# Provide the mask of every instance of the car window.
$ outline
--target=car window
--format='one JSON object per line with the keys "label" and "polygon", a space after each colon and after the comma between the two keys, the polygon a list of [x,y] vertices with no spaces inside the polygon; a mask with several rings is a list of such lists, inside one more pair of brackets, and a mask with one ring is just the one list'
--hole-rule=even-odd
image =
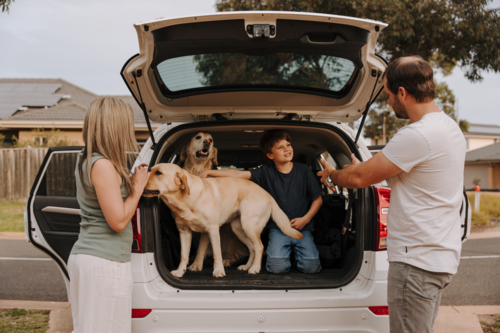
{"label": "car window", "polygon": [[74,152],[54,153],[47,167],[45,185],[46,183],[46,194],[54,196],[76,196],[76,187],[75,172],[77,155],[81,151],[76,151]]}
{"label": "car window", "polygon": [[239,53],[210,53],[177,57],[165,60],[157,65],[157,72],[162,82],[170,92],[176,92],[199,88],[223,86],[270,86],[311,88],[339,92],[344,88],[354,74],[356,67],[352,61],[334,56],[318,54],[278,53],[251,55]]}

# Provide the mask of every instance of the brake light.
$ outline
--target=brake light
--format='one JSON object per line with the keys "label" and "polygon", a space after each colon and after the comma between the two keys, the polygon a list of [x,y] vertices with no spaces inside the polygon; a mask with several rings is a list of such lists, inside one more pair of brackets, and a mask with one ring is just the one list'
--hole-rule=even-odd
{"label": "brake light", "polygon": [[152,312],[152,310],[150,309],[132,309],[132,318],[143,318],[147,316],[148,314]]}
{"label": "brake light", "polygon": [[374,186],[377,206],[377,236],[376,251],[382,251],[387,249],[387,217],[389,209],[391,189],[387,187],[380,187]]}
{"label": "brake light", "polygon": [[369,310],[376,315],[389,315],[389,311],[388,306],[372,306],[374,307],[369,307]]}
{"label": "brake light", "polygon": [[140,219],[140,210],[139,206],[138,206],[134,215],[131,220],[132,224],[133,234],[132,253],[142,253],[142,242],[140,230],[141,230]]}

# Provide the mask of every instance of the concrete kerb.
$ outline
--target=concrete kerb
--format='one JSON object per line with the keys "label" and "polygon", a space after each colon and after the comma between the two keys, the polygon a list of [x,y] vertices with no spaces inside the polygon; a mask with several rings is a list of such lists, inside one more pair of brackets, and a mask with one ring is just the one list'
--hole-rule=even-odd
{"label": "concrete kerb", "polygon": [[478,317],[478,315],[489,315],[500,314],[500,306],[441,306],[435,322],[435,333],[483,333]]}
{"label": "concrete kerb", "polygon": [[69,302],[55,302],[33,301],[7,300],[0,300],[0,309],[10,309],[14,308],[23,309],[29,309],[50,310],[49,324],[49,328],[46,333],[71,333],[73,330],[71,307]]}

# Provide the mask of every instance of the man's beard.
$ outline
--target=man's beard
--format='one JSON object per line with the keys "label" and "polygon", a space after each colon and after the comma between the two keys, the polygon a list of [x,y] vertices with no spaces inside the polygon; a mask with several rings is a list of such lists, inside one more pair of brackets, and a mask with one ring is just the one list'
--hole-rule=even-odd
{"label": "man's beard", "polygon": [[398,97],[396,95],[395,97],[395,101],[393,107],[394,112],[397,118],[400,119],[409,119],[407,111],[404,105],[400,102]]}

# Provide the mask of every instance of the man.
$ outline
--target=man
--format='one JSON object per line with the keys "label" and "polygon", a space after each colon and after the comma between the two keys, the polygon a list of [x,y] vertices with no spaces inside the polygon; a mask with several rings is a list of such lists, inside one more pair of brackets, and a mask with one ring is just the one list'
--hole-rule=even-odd
{"label": "man", "polygon": [[324,160],[325,170],[318,173],[323,183],[329,175],[334,184],[349,188],[362,188],[386,179],[391,178],[392,191],[388,222],[388,259],[389,263],[388,286],[388,300],[391,332],[433,332],[433,324],[438,312],[442,291],[457,271],[461,247],[461,234],[460,211],[463,189],[463,175],[466,146],[464,136],[456,123],[436,106],[434,99],[433,71],[430,65],[419,57],[406,57],[396,59],[389,64],[383,76],[385,92],[390,96],[388,101],[398,118],[410,119],[410,124],[399,130],[383,150],[367,161],[362,163],[352,155],[352,164],[341,170],[336,170]]}

